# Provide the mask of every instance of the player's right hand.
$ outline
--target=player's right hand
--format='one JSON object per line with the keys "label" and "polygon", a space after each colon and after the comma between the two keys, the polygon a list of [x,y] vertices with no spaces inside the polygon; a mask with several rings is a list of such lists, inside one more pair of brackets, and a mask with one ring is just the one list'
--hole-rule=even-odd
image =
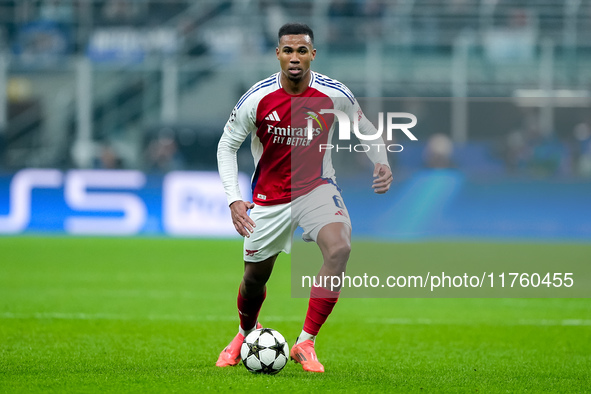
{"label": "player's right hand", "polygon": [[233,202],[230,206],[232,220],[236,230],[241,236],[250,237],[250,234],[253,233],[254,229],[256,226],[255,222],[248,216],[247,211],[250,209],[254,208],[255,204],[247,201],[238,200]]}

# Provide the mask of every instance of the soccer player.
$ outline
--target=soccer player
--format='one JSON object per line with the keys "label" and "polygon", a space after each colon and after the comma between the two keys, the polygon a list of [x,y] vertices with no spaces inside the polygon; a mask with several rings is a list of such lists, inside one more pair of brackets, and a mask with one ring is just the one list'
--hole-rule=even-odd
{"label": "soccer player", "polygon": [[[244,237],[244,274],[238,291],[239,333],[221,353],[216,363],[220,368],[240,363],[240,349],[245,336],[253,330],[261,327],[257,319],[266,294],[266,283],[270,276],[279,252],[290,252],[292,235],[296,226],[302,227],[304,240],[317,242],[324,260],[318,276],[340,276],[345,270],[351,247],[351,223],[334,176],[329,150],[319,149],[320,145],[330,143],[335,126],[334,116],[327,114],[323,117],[328,129],[316,128],[312,140],[302,133],[303,127],[295,127],[292,98],[319,102],[344,112],[355,120],[361,133],[369,135],[376,135],[376,129],[365,117],[352,93],[341,83],[311,70],[310,66],[316,55],[313,32],[306,24],[289,23],[279,28],[276,52],[281,71],[255,84],[240,99],[231,114],[219,143],[217,156],[220,176],[226,193],[233,223],[237,232]],[[340,290],[313,286],[311,290],[309,304],[302,331],[290,352],[291,358],[309,372],[325,372],[316,355],[313,341],[338,300]],[[256,167],[252,182],[253,202],[243,201],[239,190],[236,152],[249,134]],[[392,177],[384,148],[368,150],[367,155],[374,164],[372,187],[376,193],[386,193],[390,188]],[[301,162],[296,175],[291,161],[295,154]]]}

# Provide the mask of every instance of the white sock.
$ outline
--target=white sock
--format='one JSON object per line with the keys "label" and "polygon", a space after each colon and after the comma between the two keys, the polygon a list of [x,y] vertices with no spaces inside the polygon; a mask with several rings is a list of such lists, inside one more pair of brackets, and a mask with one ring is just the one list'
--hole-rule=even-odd
{"label": "white sock", "polygon": [[306,340],[312,340],[314,343],[316,336],[317,335],[312,335],[303,330],[302,331],[297,340],[296,344],[298,344]]}
{"label": "white sock", "polygon": [[258,322],[256,322],[254,326],[254,327],[250,328],[252,329],[246,330],[242,329],[241,325],[239,323],[239,333],[243,335],[245,337],[253,331],[255,330]]}

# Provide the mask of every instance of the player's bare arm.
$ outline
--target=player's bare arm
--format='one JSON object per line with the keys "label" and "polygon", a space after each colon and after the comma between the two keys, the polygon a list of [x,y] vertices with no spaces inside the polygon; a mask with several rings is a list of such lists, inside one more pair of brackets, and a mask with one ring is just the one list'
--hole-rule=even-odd
{"label": "player's bare arm", "polygon": [[380,194],[386,193],[389,189],[393,180],[391,169],[386,164],[376,163],[374,169],[373,175],[374,179],[372,187],[375,193]]}
{"label": "player's bare arm", "polygon": [[247,201],[238,200],[233,202],[230,206],[231,214],[232,221],[236,230],[241,236],[246,237],[250,237],[250,234],[253,233],[254,229],[256,226],[255,222],[248,216],[247,211],[250,209],[254,208],[255,204]]}

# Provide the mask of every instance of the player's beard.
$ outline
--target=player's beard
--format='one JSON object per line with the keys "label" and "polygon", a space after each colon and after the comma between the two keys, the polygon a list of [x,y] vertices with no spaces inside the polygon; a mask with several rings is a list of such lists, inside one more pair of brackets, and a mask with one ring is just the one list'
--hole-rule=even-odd
{"label": "player's beard", "polygon": [[307,71],[303,71],[299,74],[297,75],[293,75],[288,72],[287,75],[288,79],[291,81],[295,82],[299,82],[304,79],[304,78],[307,74],[309,71],[308,69]]}

